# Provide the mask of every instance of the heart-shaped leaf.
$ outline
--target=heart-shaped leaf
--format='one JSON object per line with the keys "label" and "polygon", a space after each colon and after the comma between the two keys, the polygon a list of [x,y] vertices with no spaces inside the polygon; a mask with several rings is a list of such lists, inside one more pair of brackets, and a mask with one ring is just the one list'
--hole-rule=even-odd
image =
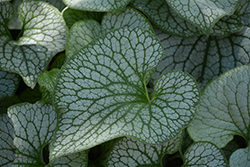
{"label": "heart-shaped leaf", "polygon": [[149,31],[139,28],[132,30],[123,28],[110,31],[106,34],[91,43],[70,58],[60,71],[54,93],[54,103],[59,116],[58,128],[56,132],[51,155],[51,160],[68,153],[78,152],[89,148],[109,140],[122,136],[129,136],[139,141],[155,145],[163,143],[173,138],[179,134],[184,127],[186,127],[193,118],[195,113],[195,106],[199,98],[199,91],[195,80],[189,75],[183,72],[173,71],[162,75],[158,80],[154,88],[154,92],[150,96],[146,86],[150,79],[154,69],[161,59],[163,52],[162,46],[158,39]]}
{"label": "heart-shaped leaf", "polygon": [[15,158],[15,148],[13,144],[14,134],[14,129],[11,121],[7,114],[0,114],[0,166],[3,167],[7,167],[11,166]]}
{"label": "heart-shaped leaf", "polygon": [[240,1],[238,0],[226,0],[222,1],[214,0],[208,0],[204,1],[196,0],[166,0],[170,7],[179,15],[186,20],[202,30],[205,34],[209,35],[210,31],[217,21],[223,17],[224,16],[228,16],[233,14],[236,10]]}
{"label": "heart-shaped leaf", "polygon": [[1,99],[7,96],[14,96],[15,91],[16,91],[19,84],[20,78],[17,74],[6,72],[4,71],[0,71],[0,99]]}
{"label": "heart-shaped leaf", "polygon": [[157,146],[152,146],[148,144],[144,144],[127,137],[124,137],[114,144],[114,145],[110,152],[105,165],[107,167],[123,167],[152,166],[162,166],[162,159],[165,154],[172,154],[178,150],[181,144],[182,138],[182,134],[184,133],[180,133],[177,137],[161,145]]}
{"label": "heart-shaped leaf", "polygon": [[192,138],[196,141],[209,141],[215,144],[219,147],[224,147],[227,143],[233,139],[234,135],[238,135],[243,137],[248,143],[250,140],[249,135],[250,123],[249,125],[250,116],[249,118],[250,112],[249,108],[250,100],[250,90],[249,86],[250,82],[250,65],[245,65],[233,69],[225,73],[213,81],[204,91],[201,98],[200,102],[197,107],[197,114],[194,120],[188,128],[189,133]]}
{"label": "heart-shaped leaf", "polygon": [[51,141],[53,133],[56,127],[57,120],[55,111],[53,106],[48,104],[43,104],[39,103],[33,104],[25,103],[19,104],[9,107],[8,111],[8,115],[11,119],[14,125],[15,133],[14,144],[16,148],[16,158],[13,164],[17,166],[22,165],[28,165],[35,166],[39,165],[43,166],[45,165],[42,158],[42,153],[43,147]]}
{"label": "heart-shaped leaf", "polygon": [[37,68],[40,67],[44,70],[53,56],[58,52],[64,50],[67,34],[67,28],[63,19],[59,11],[54,7],[44,2],[36,1],[25,1],[19,6],[18,15],[23,22],[24,25],[22,35],[17,41],[13,41],[7,28],[7,24],[10,19],[14,16],[14,12],[13,8],[10,3],[0,3],[1,13],[2,13],[0,19],[2,24],[0,26],[0,49],[0,68],[12,72],[17,73],[22,76],[25,83],[32,88],[34,88],[36,84],[38,74],[42,72]]}
{"label": "heart-shaped leaf", "polygon": [[216,167],[227,167],[228,165],[227,161],[224,154],[223,153],[216,145],[206,142],[199,142],[192,144],[185,153],[184,156],[184,165],[181,167],[186,167],[191,166],[189,167],[197,166]]}
{"label": "heart-shaped leaf", "polygon": [[66,5],[73,9],[75,9],[87,11],[107,12],[118,12],[122,11],[123,7],[124,9],[130,1],[131,0],[63,0]]}

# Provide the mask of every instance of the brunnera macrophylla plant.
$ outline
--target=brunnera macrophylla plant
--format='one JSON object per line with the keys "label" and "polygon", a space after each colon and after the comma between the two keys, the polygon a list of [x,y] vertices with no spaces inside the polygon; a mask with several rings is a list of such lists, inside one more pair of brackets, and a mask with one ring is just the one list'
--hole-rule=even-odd
{"label": "brunnera macrophylla plant", "polygon": [[250,31],[249,27],[250,5],[249,0],[209,0],[202,2],[195,0],[114,0],[68,0],[58,1],[16,0],[12,1],[0,0],[0,137],[0,166],[103,166],[107,167],[134,166],[181,166],[250,166],[249,138],[250,104],[249,98],[250,70],[249,62],[250,48]]}

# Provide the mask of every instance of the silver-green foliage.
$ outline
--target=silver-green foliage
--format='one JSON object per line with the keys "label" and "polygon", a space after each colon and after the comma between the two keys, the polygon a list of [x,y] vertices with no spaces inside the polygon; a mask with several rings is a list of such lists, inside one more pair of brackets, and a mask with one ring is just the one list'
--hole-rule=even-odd
{"label": "silver-green foliage", "polygon": [[[67,166],[71,167],[84,166],[163,166],[170,161],[172,154],[182,159],[183,166],[250,166],[250,147],[241,148],[234,136],[241,136],[249,145],[249,106],[250,102],[249,75],[250,49],[250,0],[79,0],[61,0],[57,1],[47,0],[15,0],[11,2],[0,0],[0,156],[0,166]],[[20,93],[19,76],[31,88]],[[93,162],[90,156],[96,150],[102,154]],[[19,29],[21,34],[13,38],[13,29]],[[44,152],[50,155],[48,165],[43,157]],[[183,132],[187,126],[190,138],[184,137]],[[34,104],[27,103],[15,104],[28,101],[33,102],[41,100]],[[198,84],[203,92],[200,99]],[[66,51],[55,56],[59,52]]]}

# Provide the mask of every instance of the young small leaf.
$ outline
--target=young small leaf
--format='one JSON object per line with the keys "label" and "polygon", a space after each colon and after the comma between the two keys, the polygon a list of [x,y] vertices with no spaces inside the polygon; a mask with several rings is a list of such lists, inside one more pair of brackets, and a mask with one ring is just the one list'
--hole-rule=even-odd
{"label": "young small leaf", "polygon": [[46,89],[52,93],[54,90],[56,80],[57,76],[60,71],[59,69],[53,69],[50,71],[46,71],[38,76],[38,82],[40,86],[42,86],[46,87]]}

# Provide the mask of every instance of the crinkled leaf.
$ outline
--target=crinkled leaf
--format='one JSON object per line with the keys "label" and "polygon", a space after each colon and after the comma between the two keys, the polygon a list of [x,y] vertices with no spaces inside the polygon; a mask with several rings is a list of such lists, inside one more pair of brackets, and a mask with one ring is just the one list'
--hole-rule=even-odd
{"label": "crinkled leaf", "polygon": [[46,71],[38,76],[38,82],[40,86],[42,86],[47,87],[45,88],[51,92],[55,91],[54,90],[56,80],[57,76],[60,71],[59,69],[53,69],[50,71]]}
{"label": "crinkled leaf", "polygon": [[102,12],[93,12],[78,10],[73,9],[66,7],[62,12],[66,23],[69,28],[75,23],[81,20],[89,19],[93,19],[99,22],[103,16],[104,13]]}
{"label": "crinkled leaf", "polygon": [[214,0],[208,0],[204,1],[196,0],[166,0],[169,5],[176,13],[189,22],[201,29],[205,34],[209,35],[210,31],[217,21],[223,17],[224,16],[229,16],[233,14],[237,8],[238,3],[239,5],[239,0],[226,0],[222,1]]}
{"label": "crinkled leaf", "polygon": [[192,144],[185,153],[184,156],[184,163],[183,167],[188,167],[188,166],[192,167],[196,166],[209,167],[227,167],[228,165],[227,161],[223,153],[218,147],[213,144],[206,142],[199,142]]}
{"label": "crinkled leaf", "polygon": [[113,13],[108,13],[103,17],[101,25],[97,22],[93,20],[86,20],[75,23],[72,27],[70,31],[69,38],[68,36],[66,47],[66,52],[67,58],[71,56],[83,47],[92,41],[96,38],[110,30],[123,27],[124,28],[134,29],[138,27],[146,29],[153,31],[151,25],[147,19],[139,12],[129,7],[119,14]]}
{"label": "crinkled leaf", "polygon": [[0,99],[1,99],[7,96],[13,96],[15,92],[16,91],[20,81],[20,77],[16,74],[7,72],[5,71],[0,71]]}
{"label": "crinkled leaf", "polygon": [[8,115],[11,119],[14,125],[15,133],[14,144],[16,148],[16,158],[13,164],[14,166],[27,165],[35,166],[38,165],[44,166],[45,165],[42,158],[42,153],[43,147],[51,141],[54,131],[56,127],[57,120],[56,116],[57,116],[53,106],[48,104],[43,104],[39,103],[33,104],[25,103],[19,104],[12,106],[8,109]]}
{"label": "crinkled leaf", "polygon": [[230,157],[229,163],[231,167],[245,167],[250,166],[250,147],[248,146],[247,148],[241,149],[238,150],[233,153]]}
{"label": "crinkled leaf", "polygon": [[250,63],[250,44],[250,28],[246,26],[244,29],[237,33],[231,35],[227,37],[214,37],[200,36],[196,38],[192,39],[183,39],[168,35],[161,30],[155,26],[155,33],[162,43],[164,47],[165,52],[161,62],[157,67],[152,77],[154,81],[162,74],[170,70],[181,70],[189,73],[197,80],[199,84],[203,87],[212,80],[221,74],[237,66],[246,64]]}
{"label": "crinkled leaf", "polygon": [[166,0],[132,0],[130,4],[134,7],[140,10],[148,16],[156,25],[169,34],[180,37],[185,38],[191,38],[196,36],[200,34],[200,30],[179,16],[170,8],[166,2]]}
{"label": "crinkled leaf", "polygon": [[34,88],[36,84],[38,74],[42,72],[38,68],[38,66],[44,70],[53,56],[58,52],[64,50],[67,34],[67,28],[63,19],[59,11],[54,7],[44,2],[36,1],[25,1],[19,6],[18,15],[24,24],[22,37],[19,38],[18,41],[13,41],[7,29],[7,22],[9,21],[10,17],[14,16],[13,12],[13,8],[10,3],[1,3],[0,5],[2,16],[0,19],[2,23],[6,23],[0,25],[0,40],[0,62],[1,60],[0,68],[12,72],[17,73],[21,75],[26,84],[32,88]]}
{"label": "crinkled leaf", "polygon": [[0,166],[3,167],[7,167],[11,166],[15,158],[15,148],[13,144],[14,134],[14,129],[11,121],[7,114],[0,114]]}
{"label": "crinkled leaf", "polygon": [[131,0],[63,0],[66,5],[73,9],[75,9],[87,11],[107,12],[119,12],[123,10],[121,9],[124,9],[130,1]]}
{"label": "crinkled leaf", "polygon": [[213,81],[204,91],[201,97],[200,102],[197,107],[197,114],[194,120],[188,128],[189,133],[192,138],[196,141],[209,141],[215,144],[219,147],[224,147],[228,142],[232,140],[234,135],[238,135],[244,137],[248,142],[250,139],[249,131],[250,127],[250,116],[249,118],[250,112],[249,108],[250,100],[250,65],[245,65],[233,69],[225,73]]}
{"label": "crinkled leaf", "polygon": [[182,134],[184,133],[180,133],[177,137],[161,145],[157,146],[153,146],[148,144],[144,144],[127,137],[124,137],[116,143],[111,151],[107,160],[106,167],[123,167],[152,166],[162,166],[162,159],[165,154],[171,154],[175,152],[179,149],[182,139]]}
{"label": "crinkled leaf", "polygon": [[58,127],[53,144],[53,150],[50,155],[52,159],[59,157],[67,153],[71,153],[87,149],[104,142],[122,136],[129,136],[139,141],[156,145],[167,141],[177,136],[184,127],[186,127],[193,118],[195,113],[195,106],[199,98],[199,91],[193,78],[189,75],[183,72],[173,71],[165,74],[157,81],[152,99],[150,99],[146,87],[148,79],[161,58],[163,53],[163,49],[158,39],[149,31],[139,28],[132,30],[122,28],[110,31],[81,50],[75,55],[71,57],[63,67],[59,74],[56,87],[54,93],[54,103],[59,116],[59,120]]}
{"label": "crinkled leaf", "polygon": [[69,35],[67,41],[65,50],[66,52],[66,56],[69,57],[70,57],[79,50],[86,45],[93,41],[93,40],[101,35],[101,27],[99,23],[97,21],[93,20],[84,20],[76,23],[71,27]]}

